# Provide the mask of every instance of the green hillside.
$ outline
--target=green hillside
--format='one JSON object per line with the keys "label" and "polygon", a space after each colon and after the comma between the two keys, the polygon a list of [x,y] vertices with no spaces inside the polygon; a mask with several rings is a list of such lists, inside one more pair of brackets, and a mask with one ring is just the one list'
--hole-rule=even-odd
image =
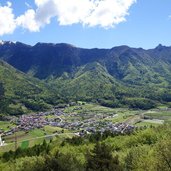
{"label": "green hillside", "polygon": [[[146,109],[147,108],[154,107],[159,99],[163,93],[162,89],[158,92],[159,88],[153,88],[152,89],[153,85],[146,85],[147,89],[144,87],[124,84],[124,83],[116,79],[109,74],[106,68],[99,63],[95,62],[80,67],[74,72],[71,74],[65,72],[61,77],[48,79],[47,82],[52,89],[60,96],[60,98],[67,102],[72,101],[78,101],[78,100],[91,102],[95,102],[105,106],[114,107],[129,107],[142,108]],[[157,93],[160,97],[156,100]]]}
{"label": "green hillside", "polygon": [[68,73],[64,73],[60,78],[57,78],[54,82],[54,79],[50,80],[47,81],[50,82],[51,86],[55,87],[56,84],[59,91],[61,96],[79,100],[90,100],[94,99],[95,100],[100,98],[103,97],[109,98],[114,96],[113,92],[112,91],[117,87],[117,83],[114,78],[110,75],[108,73],[103,66],[98,63],[91,63],[81,67],[74,73],[72,75]]}
{"label": "green hillside", "polygon": [[47,87],[42,83],[38,80],[34,78],[32,78],[21,72],[13,68],[13,67],[2,61],[0,61],[0,73],[1,101],[0,99],[1,107],[1,112],[3,113],[16,114],[20,114],[31,111],[32,110],[39,110],[40,106],[40,109],[44,109],[48,108],[48,106],[42,99],[48,95],[49,95],[49,93]]}
{"label": "green hillside", "polygon": [[[30,110],[39,110],[48,108],[48,104],[56,106],[61,103],[68,103],[72,101],[88,101],[98,103],[102,105],[113,107],[125,107],[147,109],[153,107],[159,106],[162,104],[170,106],[171,100],[171,59],[171,47],[167,47],[160,45],[154,49],[146,50],[139,48],[131,48],[127,46],[121,46],[110,49],[87,49],[79,48],[66,44],[38,43],[34,46],[25,45],[19,42],[11,44],[6,42],[0,46],[0,58],[8,63],[1,62],[1,74],[0,78],[2,89],[2,91],[4,86],[6,101],[10,104],[10,108],[15,108],[17,105],[17,111],[20,107],[20,113]],[[16,113],[14,111],[6,113]]]}

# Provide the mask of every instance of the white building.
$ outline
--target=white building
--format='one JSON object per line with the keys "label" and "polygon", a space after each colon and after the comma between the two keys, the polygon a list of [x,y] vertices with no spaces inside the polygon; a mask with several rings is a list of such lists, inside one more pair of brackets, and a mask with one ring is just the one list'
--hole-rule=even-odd
{"label": "white building", "polygon": [[4,143],[6,142],[2,141],[1,134],[0,135],[0,146],[4,146],[6,144]]}

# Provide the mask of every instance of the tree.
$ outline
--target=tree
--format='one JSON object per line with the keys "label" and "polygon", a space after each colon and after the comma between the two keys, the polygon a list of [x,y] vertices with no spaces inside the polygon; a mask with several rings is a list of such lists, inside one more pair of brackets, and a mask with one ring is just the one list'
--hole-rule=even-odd
{"label": "tree", "polygon": [[156,170],[169,171],[171,171],[171,140],[169,139],[170,137],[169,138],[162,141],[158,143],[156,150],[156,159],[157,159],[156,163],[155,167],[156,165]]}
{"label": "tree", "polygon": [[5,91],[4,87],[2,82],[0,82],[0,100],[4,97]]}
{"label": "tree", "polygon": [[[33,157],[28,157],[20,158],[15,161],[15,170],[24,171],[45,171],[45,159],[41,156],[31,156]],[[10,169],[13,170],[13,168]]]}
{"label": "tree", "polygon": [[6,97],[5,99],[5,90],[4,86],[2,82],[0,82],[0,112],[3,113],[3,112],[6,113],[7,112],[8,104],[9,106],[9,101]]}
{"label": "tree", "polygon": [[86,170],[89,171],[95,171],[93,170],[100,171],[121,171],[122,169],[119,163],[118,156],[113,157],[112,152],[112,151],[111,147],[106,145],[107,144],[101,143],[97,143],[94,148],[91,152],[92,153],[88,153],[87,156]]}
{"label": "tree", "polygon": [[149,170],[152,171],[153,169],[152,163],[153,161],[153,157],[151,161],[150,151],[149,153],[150,149],[150,148],[147,147],[149,146],[140,146],[136,147],[132,147],[128,153],[125,159],[125,170],[130,171],[145,171]]}

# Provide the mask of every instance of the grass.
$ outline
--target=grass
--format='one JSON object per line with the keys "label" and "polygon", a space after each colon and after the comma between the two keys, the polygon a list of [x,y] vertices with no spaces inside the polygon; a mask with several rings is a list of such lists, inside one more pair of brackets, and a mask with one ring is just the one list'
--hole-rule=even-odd
{"label": "grass", "polygon": [[29,135],[32,137],[38,137],[43,136],[47,133],[42,129],[34,129],[30,131],[29,130]]}
{"label": "grass", "polygon": [[[34,129],[36,130],[32,130],[28,133],[23,132],[25,131],[20,131],[16,133],[17,139],[17,147],[26,148],[33,146],[36,144],[38,144],[42,143],[45,138],[40,136],[44,136],[44,131],[39,129]],[[0,153],[3,152],[11,150],[15,150],[15,134],[11,135],[10,135],[3,138],[7,144],[6,146],[0,147]],[[37,137],[42,137],[39,139],[33,139]]]}
{"label": "grass", "polygon": [[143,122],[139,122],[134,125],[139,127],[148,126],[146,127],[154,126],[159,126],[161,124],[155,123],[145,122],[141,121]]}
{"label": "grass", "polygon": [[104,121],[110,121],[114,123],[119,122],[121,122],[125,120],[123,116],[122,115],[118,115],[118,116],[110,118],[104,119]]}
{"label": "grass", "polygon": [[49,115],[47,116],[43,116],[43,118],[52,119],[56,118],[56,116],[54,115]]}
{"label": "grass", "polygon": [[25,142],[24,140],[21,144],[21,148],[24,149],[28,148],[29,146],[29,141],[27,139]]}
{"label": "grass", "polygon": [[[104,119],[104,121],[110,121],[114,123],[118,122],[122,122],[135,115],[138,114],[142,113],[142,111],[140,110],[132,110],[125,108],[111,108],[102,106],[95,104],[86,103],[85,105],[81,105],[73,106],[66,108],[64,112],[72,114],[74,117],[74,115],[78,114],[79,115],[80,113],[80,118],[75,116],[74,119],[81,119],[81,121],[83,116],[83,118],[94,117],[91,115],[100,115],[105,114],[107,116],[114,116],[112,115],[117,114],[117,116],[110,118]],[[72,118],[68,117],[67,119],[73,119],[73,117]]]}
{"label": "grass", "polygon": [[146,113],[145,115],[153,118],[154,119],[159,119],[166,120],[166,121],[171,119],[171,111],[160,111],[162,112],[158,112]]}
{"label": "grass", "polygon": [[98,112],[102,113],[100,112],[107,113],[112,113],[110,112],[115,113],[116,111],[116,109],[112,108],[105,107],[95,104],[90,104],[88,103],[84,105],[73,106],[66,108],[64,112],[69,113],[73,113],[71,112],[76,113],[86,112],[85,113],[89,112],[87,113],[91,112],[98,113]]}
{"label": "grass", "polygon": [[[21,141],[25,139],[29,138],[29,135],[27,134],[23,131],[20,131],[16,133],[17,141]],[[6,143],[11,143],[15,141],[15,134],[13,134],[11,135],[5,136],[4,138]]]}
{"label": "grass", "polygon": [[[45,138],[48,141],[53,138],[54,139],[55,137],[42,137],[49,134],[53,134],[55,131],[59,131],[60,134],[62,130],[62,128],[49,126],[46,126],[42,129],[36,129],[32,130],[27,133],[23,131],[20,131],[16,133],[17,141],[17,147],[26,148],[33,146],[36,144],[38,144],[42,143]],[[2,147],[0,147],[0,153],[3,152],[11,150],[15,150],[15,134],[14,134],[12,135],[11,135],[3,137],[3,141],[4,139],[6,144],[7,142],[7,145]],[[57,136],[59,139],[59,137],[63,139],[63,138],[72,137],[72,135],[68,134],[64,134],[66,135],[61,135]],[[65,130],[63,131],[66,133],[69,131]],[[39,137],[41,138],[36,138]]]}
{"label": "grass", "polygon": [[0,147],[0,153],[1,153],[12,150],[13,152],[15,149],[15,144],[8,144],[8,145]]}
{"label": "grass", "polygon": [[49,126],[45,126],[44,129],[46,133],[51,134],[55,133],[56,132],[61,132],[63,129],[59,127],[54,127],[47,125]]}
{"label": "grass", "polygon": [[10,127],[16,126],[8,121],[0,121],[0,129],[2,129],[6,131],[10,130]]}

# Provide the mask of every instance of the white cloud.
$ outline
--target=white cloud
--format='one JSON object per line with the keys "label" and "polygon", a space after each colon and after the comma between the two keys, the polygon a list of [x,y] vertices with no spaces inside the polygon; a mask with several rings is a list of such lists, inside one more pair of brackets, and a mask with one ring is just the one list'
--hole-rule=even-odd
{"label": "white cloud", "polygon": [[[86,25],[90,27],[99,26],[104,28],[108,28],[113,27],[118,24],[122,22],[126,21],[126,16],[130,14],[128,13],[129,9],[137,0],[34,0],[37,7],[36,9],[31,9],[29,4],[29,9],[22,15],[14,19],[14,15],[11,8],[11,3],[8,2],[7,6],[3,7],[0,7],[0,35],[12,32],[16,27],[21,27],[28,30],[32,32],[36,32],[40,30],[40,28],[50,23],[52,18],[56,17],[59,25],[69,25],[81,23],[84,27]],[[7,20],[6,15],[10,18]],[[1,29],[1,24],[3,29],[5,30]]]}
{"label": "white cloud", "polygon": [[115,25],[120,23],[126,21],[125,17],[129,14],[128,11],[132,4],[133,4],[137,1],[135,0],[71,0],[35,0],[35,2],[38,7],[36,11],[36,19],[43,24],[49,23],[51,18],[55,16],[56,16],[58,21],[60,25],[68,25],[80,23],[83,25],[87,25],[91,27],[94,26],[99,26],[107,28],[115,26]]}
{"label": "white cloud", "polygon": [[26,11],[25,14],[22,15],[18,17],[17,18],[16,20],[17,26],[20,26],[26,29],[27,29],[32,32],[35,32],[39,31],[40,26],[39,24],[35,19],[35,11],[32,9],[30,9]]}
{"label": "white cloud", "polygon": [[58,21],[60,25],[69,25],[77,23],[85,24],[85,19],[90,17],[93,14],[91,14],[96,7],[96,3],[94,1],[86,0],[55,0],[57,1],[53,0],[56,2],[57,12],[56,16],[57,16]]}
{"label": "white cloud", "polygon": [[45,25],[50,23],[50,19],[55,16],[56,16],[56,4],[54,4],[54,1],[50,0],[35,0],[36,5],[37,5],[37,10],[29,9],[22,15],[16,18],[17,25],[22,27],[23,28],[27,29],[32,32],[36,32],[40,30],[40,28],[44,26]]}
{"label": "white cloud", "polygon": [[107,28],[112,27],[122,22],[126,21],[126,19],[125,17],[129,14],[128,11],[130,7],[135,1],[133,0],[105,0],[101,1],[97,1],[97,3],[90,15],[83,20],[83,23],[88,25],[90,26],[94,26],[99,25],[99,26]]}
{"label": "white cloud", "polygon": [[55,1],[51,0],[35,0],[37,1],[36,4],[38,5],[38,9],[37,7],[35,18],[36,22],[37,22],[41,25],[40,26],[46,25],[44,24],[49,24],[50,22],[50,20],[51,18],[56,16],[57,14],[57,7],[55,3]]}
{"label": "white cloud", "polygon": [[16,25],[14,17],[13,11],[11,7],[11,3],[9,2],[7,2],[6,6],[1,6],[0,4],[0,36],[5,34],[9,34],[13,33],[14,29],[15,31]]}
{"label": "white cloud", "polygon": [[29,3],[25,2],[25,4],[27,7],[28,8],[32,8],[32,7]]}

